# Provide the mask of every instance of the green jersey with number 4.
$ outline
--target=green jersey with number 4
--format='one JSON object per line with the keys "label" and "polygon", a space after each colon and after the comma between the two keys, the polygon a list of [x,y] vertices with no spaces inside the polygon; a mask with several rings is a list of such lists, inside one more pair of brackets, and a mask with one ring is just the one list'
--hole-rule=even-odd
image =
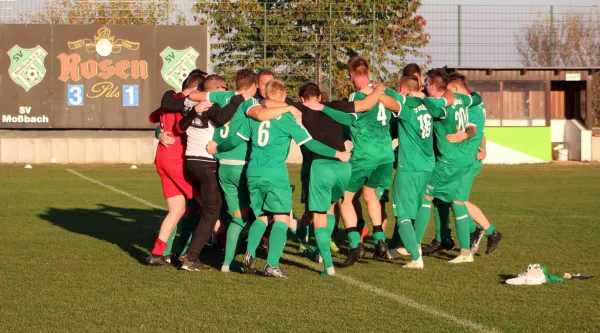
{"label": "green jersey with number 4", "polygon": [[398,138],[400,143],[398,151],[397,170],[413,172],[416,171],[432,171],[435,164],[435,155],[433,145],[433,137],[432,128],[433,120],[422,100],[414,97],[405,97],[411,101],[410,105],[419,105],[415,107],[411,107],[406,104],[402,105],[401,110],[396,114],[399,120],[398,125]]}
{"label": "green jersey with number 4", "polygon": [[438,160],[449,165],[460,167],[468,165],[472,163],[470,144],[467,140],[459,143],[452,143],[447,140],[446,135],[457,133],[457,129],[464,132],[469,124],[468,113],[468,108],[473,104],[473,100],[472,96],[455,93],[455,100],[453,105],[444,108],[445,114],[440,118],[435,120],[433,125],[436,138],[436,142],[438,150],[441,155]]}
{"label": "green jersey with number 4", "polygon": [[236,133],[243,139],[251,142],[251,146],[250,161],[248,167],[247,176],[269,177],[275,179],[289,179],[286,161],[290,148],[291,138],[300,146],[313,139],[302,125],[298,123],[290,113],[286,113],[281,116],[268,121],[259,122],[249,117]]}
{"label": "green jersey with number 4", "polygon": [[[350,136],[354,147],[352,151],[351,164],[355,166],[359,164],[364,167],[375,166],[393,162],[394,158],[392,147],[392,141],[390,133],[390,128],[391,112],[379,102],[368,111],[354,114],[357,119],[350,127]],[[359,91],[352,93],[349,97],[349,101],[363,100],[367,95]]]}
{"label": "green jersey with number 4", "polygon": [[[251,98],[241,103],[231,120],[226,124],[216,128],[212,140],[219,144],[226,140],[229,137],[235,135],[237,131],[241,128],[248,118],[246,114],[249,109],[260,104],[256,99]],[[230,161],[248,161],[248,144],[241,144],[230,151],[216,154],[213,156],[223,164],[231,164]],[[238,162],[233,164],[239,164]]]}

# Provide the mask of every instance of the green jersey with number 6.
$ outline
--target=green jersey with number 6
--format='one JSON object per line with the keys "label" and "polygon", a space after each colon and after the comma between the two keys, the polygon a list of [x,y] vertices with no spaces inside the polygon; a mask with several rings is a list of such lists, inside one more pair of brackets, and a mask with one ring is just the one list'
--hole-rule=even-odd
{"label": "green jersey with number 6", "polygon": [[259,122],[250,118],[247,119],[237,132],[237,135],[243,139],[251,142],[251,146],[250,161],[248,167],[247,176],[269,177],[275,179],[289,179],[286,161],[290,148],[291,138],[300,146],[313,139],[302,125],[298,123],[290,113],[286,113],[281,116],[268,121]]}
{"label": "green jersey with number 6", "polygon": [[[357,119],[350,127],[350,136],[354,147],[352,151],[351,164],[355,166],[359,164],[364,167],[377,166],[388,163],[392,163],[394,159],[390,129],[391,112],[379,102],[368,111],[354,114]],[[359,91],[352,93],[349,97],[349,101],[363,100],[367,95]]]}
{"label": "green jersey with number 6", "polygon": [[468,113],[468,108],[473,104],[473,100],[472,96],[455,93],[455,100],[453,105],[444,108],[445,112],[444,116],[435,120],[433,125],[437,147],[440,154],[438,160],[449,165],[460,167],[468,165],[472,163],[470,144],[468,140],[458,143],[452,143],[447,140],[446,135],[457,133],[457,129],[464,132],[469,124]]}
{"label": "green jersey with number 6", "polygon": [[[248,117],[246,114],[249,109],[260,104],[256,99],[251,98],[241,103],[231,120],[226,124],[216,128],[212,140],[219,144],[226,140],[229,137],[235,135],[238,130],[244,123]],[[229,151],[212,155],[223,164],[240,164],[231,161],[241,162],[242,161],[248,161],[248,144],[242,144]],[[218,102],[214,102],[216,103],[221,104]],[[212,96],[212,94],[208,96]]]}
{"label": "green jersey with number 6", "polygon": [[435,164],[435,155],[433,145],[433,120],[427,109],[420,98],[410,97],[405,97],[411,101],[410,105],[419,105],[415,107],[410,107],[404,103],[397,115],[398,121],[398,139],[400,143],[398,153],[397,170],[413,172],[416,171],[432,171]]}

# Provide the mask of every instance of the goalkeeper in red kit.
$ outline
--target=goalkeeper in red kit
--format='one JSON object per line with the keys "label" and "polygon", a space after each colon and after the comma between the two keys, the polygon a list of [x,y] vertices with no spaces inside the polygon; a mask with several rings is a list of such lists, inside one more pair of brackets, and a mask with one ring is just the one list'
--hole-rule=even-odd
{"label": "goalkeeper in red kit", "polygon": [[[159,122],[161,131],[170,132],[175,141],[167,147],[159,143],[157,149],[155,160],[156,169],[161,179],[163,193],[168,205],[168,213],[162,223],[151,254],[146,259],[146,264],[157,266],[170,265],[170,259],[164,255],[167,244],[177,224],[184,215],[186,208],[186,199],[194,198],[193,189],[186,176],[184,160],[185,144],[185,132],[179,128],[179,122],[182,118],[181,112],[173,113],[159,108],[148,117],[151,123]],[[194,90],[205,81],[202,73],[191,73],[187,79],[183,90],[180,94],[169,90],[163,97],[163,101],[184,100],[190,91]]]}

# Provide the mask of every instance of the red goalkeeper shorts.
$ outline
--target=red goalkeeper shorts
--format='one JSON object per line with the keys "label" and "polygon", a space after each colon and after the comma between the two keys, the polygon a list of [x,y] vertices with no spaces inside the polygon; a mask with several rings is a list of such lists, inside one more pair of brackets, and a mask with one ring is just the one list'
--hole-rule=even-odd
{"label": "red goalkeeper shorts", "polygon": [[185,171],[185,165],[182,163],[178,165],[167,165],[157,164],[156,167],[158,173],[161,179],[164,197],[169,198],[179,195],[184,195],[187,199],[193,198],[193,189],[186,176]]}

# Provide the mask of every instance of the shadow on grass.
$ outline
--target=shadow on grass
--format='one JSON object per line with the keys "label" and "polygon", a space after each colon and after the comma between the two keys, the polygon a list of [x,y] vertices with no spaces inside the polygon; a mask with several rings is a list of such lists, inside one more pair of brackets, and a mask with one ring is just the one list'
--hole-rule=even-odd
{"label": "shadow on grass", "polygon": [[509,274],[501,273],[502,274],[498,274],[498,276],[500,279],[501,280],[497,282],[500,284],[506,284],[506,282],[505,281],[512,278],[516,278],[518,275],[513,274]]}
{"label": "shadow on grass", "polygon": [[40,218],[71,232],[96,238],[118,246],[132,257],[142,263],[149,252],[157,235],[158,229],[165,215],[164,211],[156,209],[138,209],[117,207],[103,204],[99,204],[97,209],[85,209],[81,208],[69,209],[49,208],[43,213],[39,215]]}

